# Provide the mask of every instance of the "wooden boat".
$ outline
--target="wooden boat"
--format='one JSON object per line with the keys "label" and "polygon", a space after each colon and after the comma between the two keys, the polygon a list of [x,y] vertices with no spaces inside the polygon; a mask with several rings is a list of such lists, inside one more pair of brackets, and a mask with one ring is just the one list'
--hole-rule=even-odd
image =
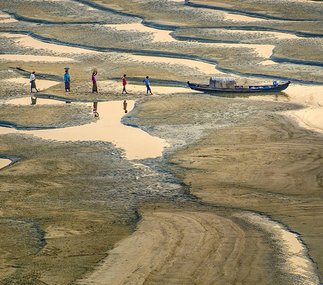
{"label": "wooden boat", "polygon": [[291,81],[288,81],[284,83],[278,83],[274,81],[272,85],[254,85],[246,87],[242,86],[220,87],[215,84],[199,84],[191,83],[188,81],[187,83],[189,87],[193,90],[201,91],[209,93],[264,93],[279,92],[284,90],[289,86],[290,82]]}

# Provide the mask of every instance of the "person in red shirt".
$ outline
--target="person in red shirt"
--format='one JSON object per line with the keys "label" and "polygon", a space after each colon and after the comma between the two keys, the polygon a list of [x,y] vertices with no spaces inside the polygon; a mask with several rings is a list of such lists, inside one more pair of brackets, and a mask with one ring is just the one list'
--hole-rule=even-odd
{"label": "person in red shirt", "polygon": [[126,93],[127,94],[129,93],[126,91],[126,87],[127,83],[126,74],[124,74],[122,80],[123,87],[122,94]]}

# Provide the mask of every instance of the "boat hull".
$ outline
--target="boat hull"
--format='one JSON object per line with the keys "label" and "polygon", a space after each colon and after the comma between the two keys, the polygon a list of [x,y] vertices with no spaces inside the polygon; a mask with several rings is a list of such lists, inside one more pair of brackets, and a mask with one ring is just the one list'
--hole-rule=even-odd
{"label": "boat hull", "polygon": [[191,89],[208,93],[261,93],[266,93],[279,92],[284,90],[289,86],[290,82],[289,80],[288,82],[276,85],[268,85],[250,86],[247,88],[238,87],[234,88],[218,88],[212,87],[208,85],[198,84],[187,82],[188,85]]}

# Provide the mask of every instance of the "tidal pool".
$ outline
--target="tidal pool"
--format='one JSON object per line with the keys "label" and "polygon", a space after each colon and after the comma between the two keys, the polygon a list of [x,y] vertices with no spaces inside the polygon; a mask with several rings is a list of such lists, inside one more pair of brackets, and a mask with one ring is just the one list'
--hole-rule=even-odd
{"label": "tidal pool", "polygon": [[[126,158],[130,160],[137,159],[153,158],[161,156],[164,149],[168,145],[166,141],[157,137],[152,136],[140,129],[135,127],[125,125],[121,123],[121,119],[125,114],[126,112],[130,112],[134,107],[135,101],[127,101],[126,109],[123,101],[99,102],[97,106],[97,112],[99,116],[96,122],[84,125],[71,127],[53,129],[37,130],[18,130],[4,127],[0,127],[0,135],[3,134],[15,133],[20,134],[29,134],[46,140],[67,141],[103,141],[110,142],[124,150]],[[77,103],[81,105],[85,103]]]}

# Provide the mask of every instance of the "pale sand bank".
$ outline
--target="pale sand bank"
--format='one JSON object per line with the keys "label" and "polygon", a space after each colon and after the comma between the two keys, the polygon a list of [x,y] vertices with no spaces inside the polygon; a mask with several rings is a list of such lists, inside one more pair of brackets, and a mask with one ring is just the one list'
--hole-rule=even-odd
{"label": "pale sand bank", "polygon": [[301,110],[289,111],[283,113],[294,120],[302,127],[306,128],[320,132],[323,132],[323,86],[317,86],[295,85],[291,85],[288,89],[284,91],[289,97],[291,102],[302,104],[307,108]]}
{"label": "pale sand bank", "polygon": [[[135,233],[118,243],[114,249],[109,252],[109,256],[90,275],[79,282],[79,284],[113,285],[120,284],[143,284],[153,280],[155,284],[210,284],[215,280],[219,280],[223,268],[229,266],[235,266],[239,259],[239,256],[244,239],[243,231],[229,220],[212,213],[203,212],[166,210],[145,213]],[[231,245],[232,241],[236,250],[232,251],[231,246],[226,246],[226,242]]]}
{"label": "pale sand bank", "polygon": [[259,227],[268,233],[268,236],[279,246],[284,263],[284,270],[290,274],[297,276],[298,284],[307,285],[315,285],[319,284],[319,280],[317,275],[316,275],[314,266],[312,262],[308,257],[306,250],[304,246],[296,234],[290,232],[278,223],[271,220],[264,216],[262,216],[252,213],[242,213],[235,216],[242,218],[251,223]]}
{"label": "pale sand bank", "polygon": [[[39,79],[38,80],[36,76],[36,83],[37,89],[42,90],[44,90],[56,85],[60,83],[59,82],[50,80]],[[1,81],[6,82],[17,84],[28,85],[30,85],[30,82],[28,78],[19,77],[17,78],[13,78],[1,80]],[[37,77],[37,74],[36,75]]]}
{"label": "pale sand bank", "polygon": [[264,19],[253,17],[247,16],[236,14],[229,13],[225,13],[225,19],[226,21],[241,22],[254,22],[265,21]]}
{"label": "pale sand bank", "polygon": [[[97,122],[79,126],[44,130],[32,130],[24,131],[12,129],[10,128],[0,127],[0,134],[10,134],[14,133],[21,134],[30,134],[46,140],[69,141],[106,141],[114,144],[125,151],[125,155],[127,159],[141,159],[157,157],[162,155],[164,148],[168,146],[167,142],[165,140],[152,136],[138,128],[123,125],[120,120],[124,116],[125,112],[123,108],[123,101],[115,101],[111,102],[98,102],[98,113],[101,115]],[[134,101],[128,101],[128,107],[127,111],[130,112],[134,107]]]}
{"label": "pale sand bank", "polygon": [[163,64],[174,65],[176,68],[176,65],[180,66],[184,66],[193,69],[197,69],[199,72],[211,75],[218,74],[225,74],[220,71],[216,69],[216,65],[211,64],[202,62],[195,60],[183,59],[164,57],[151,56],[135,55],[128,55],[127,57],[131,60],[146,63],[158,63]]}
{"label": "pale sand bank", "polygon": [[8,14],[4,12],[0,11],[0,24],[5,23],[3,24],[7,23],[11,23],[16,22],[18,21],[12,17]]}
{"label": "pale sand bank", "polygon": [[32,37],[28,35],[21,34],[5,33],[1,33],[0,35],[3,37],[10,38],[14,39],[15,42],[18,46],[40,50],[46,50],[52,52],[64,54],[91,54],[96,53],[95,51],[79,48],[62,45],[55,44],[43,42]]}
{"label": "pale sand bank", "polygon": [[0,158],[0,170],[5,167],[9,165],[12,161],[9,159]]}
{"label": "pale sand bank", "polygon": [[279,64],[271,60],[266,60],[259,63],[262,65],[276,65]]}
{"label": "pale sand bank", "polygon": [[121,31],[133,31],[152,34],[153,38],[153,42],[172,42],[177,41],[170,35],[171,31],[167,30],[163,30],[147,27],[145,26],[141,23],[131,23],[129,24],[125,24],[107,25],[105,26]]}
{"label": "pale sand bank", "polygon": [[298,123],[299,126],[318,132],[323,133],[323,107],[319,107],[315,108],[313,107],[309,107],[301,110],[285,112],[284,114]]}
{"label": "pale sand bank", "polygon": [[291,85],[287,89],[283,91],[289,97],[281,96],[277,97],[276,95],[270,96],[267,95],[263,96],[252,96],[247,99],[250,100],[259,100],[280,101],[284,101],[288,100],[288,102],[303,105],[304,109],[299,110],[287,111],[281,112],[293,120],[302,127],[319,132],[323,132],[323,86],[317,85],[305,85],[295,84],[291,83]]}
{"label": "pale sand bank", "polygon": [[[238,269],[242,263],[247,267],[260,257],[261,251],[259,236],[251,235],[231,219],[223,217],[211,212],[193,211],[156,210],[145,212],[136,232],[127,238],[118,243],[116,247],[110,251],[108,257],[90,274],[78,283],[83,285],[96,284],[142,284],[146,283],[167,284],[213,284],[215,279],[220,284],[232,284],[242,274]],[[318,284],[318,279],[314,272],[313,264],[307,257],[303,247],[296,237],[285,230],[278,224],[257,215],[237,215],[237,217],[242,218],[247,222],[261,226],[263,230],[270,233],[269,238],[283,247],[286,267],[283,269],[284,273],[295,275],[306,284]],[[249,242],[257,250],[251,250]],[[259,272],[259,284],[263,277]],[[238,268],[234,272],[228,268]],[[291,272],[292,268],[297,270]]]}
{"label": "pale sand bank", "polygon": [[1,55],[0,56],[0,60],[5,61],[16,62],[45,62],[49,63],[64,62],[72,62],[75,60],[71,58],[52,56],[45,56],[29,55],[9,54],[3,54]]}

